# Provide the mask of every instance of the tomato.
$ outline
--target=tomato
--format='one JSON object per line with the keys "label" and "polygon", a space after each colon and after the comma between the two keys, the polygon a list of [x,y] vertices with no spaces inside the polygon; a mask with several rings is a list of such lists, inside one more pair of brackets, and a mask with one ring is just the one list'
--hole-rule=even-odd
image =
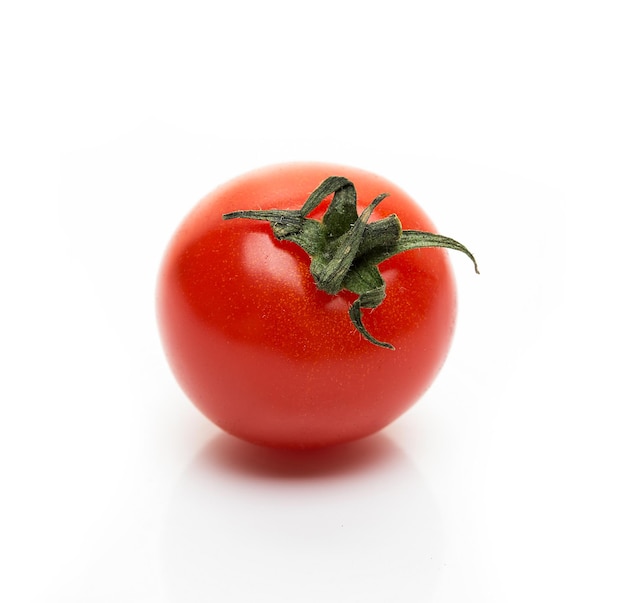
{"label": "tomato", "polygon": [[[356,278],[337,277],[330,293],[318,287],[327,271],[328,250],[312,260],[296,235],[278,239],[275,230],[288,218],[301,209],[316,189],[331,176],[342,176],[344,200],[356,191],[356,212],[360,215],[373,200],[388,194],[366,211],[372,214],[355,221],[356,214],[327,237],[329,246],[343,257],[344,272],[359,262],[353,248],[364,249],[364,244],[350,238],[358,226],[367,239],[374,223],[388,224],[398,219],[404,229],[434,234],[434,225],[422,210],[403,190],[377,175],[353,168],[325,164],[295,163],[268,167],[244,175],[210,192],[184,219],[166,250],[158,280],[157,295],[158,324],[167,359],[182,389],[201,412],[226,432],[254,443],[285,448],[314,448],[350,441],[378,432],[412,406],[429,387],[447,355],[455,325],[456,305],[455,285],[446,250],[439,246],[411,249],[384,258],[371,274],[383,277],[382,297],[368,305]],[[339,191],[318,201],[307,215],[306,228],[332,230],[331,220],[324,218]],[[257,210],[282,210],[270,220]],[[355,212],[344,204],[337,215]],[[303,242],[309,252],[318,246]],[[347,228],[342,246],[336,243]],[[473,258],[461,244],[456,247]]]}

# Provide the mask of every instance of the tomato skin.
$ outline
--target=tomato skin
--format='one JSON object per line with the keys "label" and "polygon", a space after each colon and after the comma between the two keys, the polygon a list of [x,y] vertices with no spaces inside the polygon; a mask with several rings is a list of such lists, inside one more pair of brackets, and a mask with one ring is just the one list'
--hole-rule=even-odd
{"label": "tomato skin", "polygon": [[[445,360],[452,338],[456,313],[455,285],[446,250],[435,248],[412,250],[392,257],[379,265],[388,296],[377,309],[364,311],[364,321],[370,333],[394,344],[394,352],[371,344],[358,333],[348,317],[348,308],[356,296],[344,290],[334,297],[317,289],[309,271],[309,256],[293,242],[275,240],[269,223],[250,220],[222,220],[222,214],[242,209],[299,209],[310,194],[329,175],[344,175],[356,185],[359,213],[382,191],[391,195],[375,209],[371,222],[396,212],[404,228],[436,232],[429,218],[407,194],[384,178],[354,168],[324,164],[298,163],[273,166],[245,174],[210,193],[191,211],[175,233],[164,256],[157,286],[157,318],[166,355],[180,386],[201,412],[224,430],[244,440],[275,447],[311,448],[351,441],[379,431],[411,407],[428,388]],[[309,216],[320,220],[328,204],[328,199]]]}

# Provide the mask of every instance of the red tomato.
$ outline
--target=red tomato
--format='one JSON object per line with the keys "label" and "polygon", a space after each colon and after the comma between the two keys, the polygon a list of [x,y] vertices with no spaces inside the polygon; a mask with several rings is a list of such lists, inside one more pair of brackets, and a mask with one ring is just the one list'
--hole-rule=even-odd
{"label": "red tomato", "polygon": [[[357,169],[323,164],[285,164],[250,172],[224,185],[205,197],[190,213],[177,230],[165,254],[159,276],[157,300],[158,321],[166,355],[179,384],[202,413],[227,432],[254,443],[278,447],[301,448],[320,447],[361,438],[382,429],[413,405],[430,385],[448,353],[455,322],[455,285],[445,249],[425,248],[406,251],[383,261],[378,268],[386,284],[386,298],[377,308],[363,311],[363,325],[375,338],[394,343],[395,350],[386,349],[367,340],[349,319],[349,308],[358,296],[344,289],[334,296],[318,289],[310,271],[311,258],[293,241],[276,239],[267,220],[223,219],[225,213],[249,209],[300,209],[314,189],[330,175],[346,176],[356,187],[358,214],[383,191],[390,195],[372,211],[370,223],[396,213],[404,229],[435,232],[430,219],[407,194],[384,178]],[[330,195],[308,217],[321,220],[330,202]]]}

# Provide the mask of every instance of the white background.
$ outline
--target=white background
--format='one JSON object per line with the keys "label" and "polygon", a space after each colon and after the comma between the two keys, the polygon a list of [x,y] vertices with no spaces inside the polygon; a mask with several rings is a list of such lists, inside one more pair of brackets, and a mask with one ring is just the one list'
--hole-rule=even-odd
{"label": "white background", "polygon": [[[0,305],[0,568],[0,599],[14,603],[177,602],[435,602],[626,601],[625,356],[623,214],[626,158],[625,21],[620,1],[430,2],[202,2],[9,2],[0,8]],[[383,433],[346,448],[297,456],[255,449],[221,434],[183,397],[163,358],[154,320],[154,285],[161,254],[174,228],[195,202],[221,182],[255,167],[291,159],[345,163],[378,172],[412,193],[443,232],[468,244],[479,260],[482,274],[475,277],[465,257],[453,257],[461,301],[457,334],[447,364],[421,402]]]}

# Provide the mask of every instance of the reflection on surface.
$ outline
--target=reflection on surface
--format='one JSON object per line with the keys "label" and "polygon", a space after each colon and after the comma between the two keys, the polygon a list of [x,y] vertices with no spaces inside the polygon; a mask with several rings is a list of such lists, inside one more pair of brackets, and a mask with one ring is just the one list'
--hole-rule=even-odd
{"label": "reflection on surface", "polygon": [[281,248],[277,248],[276,243],[269,232],[262,232],[258,233],[248,233],[244,241],[242,259],[244,267],[249,274],[257,276],[261,275],[263,279],[269,279],[281,282],[289,288],[298,291],[302,290],[302,284],[299,277],[298,260],[293,254]]}
{"label": "reflection on surface", "polygon": [[183,475],[173,495],[163,535],[163,572],[171,600],[178,603],[216,601],[312,601],[377,601],[412,602],[429,600],[435,584],[436,569],[441,561],[441,529],[436,507],[414,464],[392,440],[382,434],[348,445],[317,451],[294,452],[260,448],[221,434],[209,440]]}
{"label": "reflection on surface", "polygon": [[365,471],[374,471],[383,464],[390,461],[399,451],[388,438],[381,435],[345,445],[336,446],[317,450],[282,450],[252,445],[221,433],[209,443],[196,459],[197,470],[210,473],[216,470],[229,471],[243,476],[281,479],[320,479],[346,476]]}

